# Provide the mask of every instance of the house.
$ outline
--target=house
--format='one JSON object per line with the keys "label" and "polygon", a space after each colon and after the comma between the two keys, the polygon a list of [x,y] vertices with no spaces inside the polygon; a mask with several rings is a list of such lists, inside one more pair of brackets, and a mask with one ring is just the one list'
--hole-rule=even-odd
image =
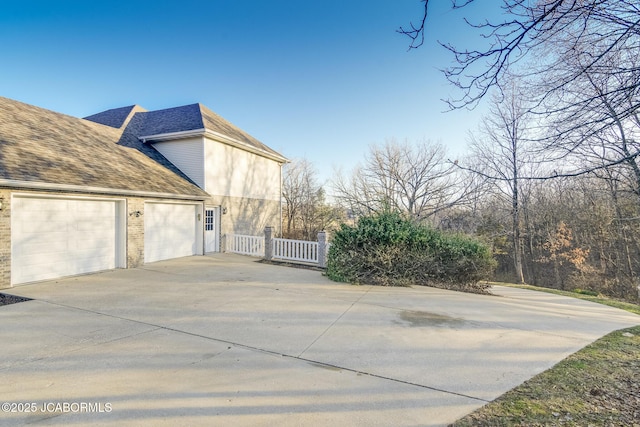
{"label": "house", "polygon": [[281,223],[281,169],[287,159],[200,104],[151,111],[135,106],[113,109],[80,119],[0,97],[0,289],[18,284],[116,268],[132,268],[154,261],[219,251],[224,234],[260,234],[267,225],[280,229]]}

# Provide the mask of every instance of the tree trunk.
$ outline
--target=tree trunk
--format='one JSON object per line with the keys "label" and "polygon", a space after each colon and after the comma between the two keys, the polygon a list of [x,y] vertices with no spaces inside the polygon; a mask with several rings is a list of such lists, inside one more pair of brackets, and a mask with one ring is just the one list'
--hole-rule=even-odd
{"label": "tree trunk", "polygon": [[512,174],[513,178],[512,199],[512,222],[513,248],[515,275],[516,283],[525,283],[523,274],[522,257],[521,232],[520,215],[519,196],[518,167],[516,129],[513,132],[514,137],[512,141]]}

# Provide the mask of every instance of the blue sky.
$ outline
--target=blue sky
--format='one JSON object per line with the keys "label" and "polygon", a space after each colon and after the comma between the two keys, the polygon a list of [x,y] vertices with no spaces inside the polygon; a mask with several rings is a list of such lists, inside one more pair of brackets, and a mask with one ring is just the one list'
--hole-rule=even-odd
{"label": "blue sky", "polygon": [[482,5],[459,12],[450,11],[448,0],[433,1],[426,44],[418,50],[407,51],[409,39],[394,30],[420,18],[423,4],[418,0],[337,0],[307,1],[279,0],[83,1],[72,0],[48,1],[8,0],[0,15],[0,43],[3,61],[0,70],[0,95],[81,118],[111,108],[135,104],[151,110],[200,102],[289,158],[305,157],[315,164],[323,180],[331,177],[335,167],[349,171],[362,158],[369,145],[391,138],[413,141],[425,138],[445,144],[454,158],[465,152],[467,130],[475,129],[485,105],[473,111],[462,110],[443,114],[446,106],[440,99],[456,93],[438,70],[450,64],[453,57],[436,44],[437,40],[473,46],[477,38],[465,25],[461,18],[485,15]]}

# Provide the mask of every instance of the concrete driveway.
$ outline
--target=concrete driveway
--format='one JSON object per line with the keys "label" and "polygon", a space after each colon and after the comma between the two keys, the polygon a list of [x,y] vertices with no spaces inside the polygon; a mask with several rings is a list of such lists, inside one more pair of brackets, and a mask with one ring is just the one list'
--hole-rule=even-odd
{"label": "concrete driveway", "polygon": [[223,254],[158,262],[139,269],[113,271],[17,287],[3,292],[28,297],[34,301],[0,307],[0,402],[4,402],[0,416],[0,425],[209,426],[321,426],[333,425],[390,426],[444,426],[479,407],[610,331],[640,324],[640,316],[580,300],[510,288],[494,287],[495,296],[481,296],[427,288],[385,288],[339,284],[329,281],[318,272],[257,263],[253,258]]}

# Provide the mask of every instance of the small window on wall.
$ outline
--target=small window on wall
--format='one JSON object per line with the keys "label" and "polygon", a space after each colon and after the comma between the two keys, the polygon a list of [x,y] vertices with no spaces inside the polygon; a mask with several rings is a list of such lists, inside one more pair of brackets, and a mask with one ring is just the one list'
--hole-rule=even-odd
{"label": "small window on wall", "polygon": [[212,209],[208,209],[206,210],[205,211],[205,231],[214,231],[214,212],[216,212]]}

